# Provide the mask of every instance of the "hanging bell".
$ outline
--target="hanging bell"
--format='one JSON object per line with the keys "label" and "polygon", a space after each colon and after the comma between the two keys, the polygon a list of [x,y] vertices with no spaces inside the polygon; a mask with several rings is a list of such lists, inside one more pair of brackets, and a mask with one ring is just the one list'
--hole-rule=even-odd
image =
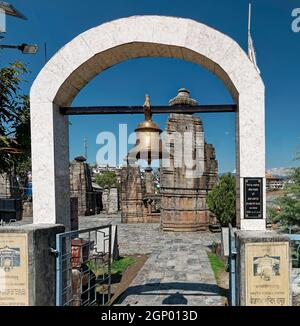
{"label": "hanging bell", "polygon": [[144,106],[145,121],[139,124],[136,130],[136,144],[134,148],[130,151],[128,155],[128,159],[131,163],[135,163],[138,159],[146,160],[149,167],[152,162],[156,160],[161,159],[162,153],[162,145],[160,135],[162,131],[152,120],[152,116],[150,102],[150,97],[146,94],[146,100]]}

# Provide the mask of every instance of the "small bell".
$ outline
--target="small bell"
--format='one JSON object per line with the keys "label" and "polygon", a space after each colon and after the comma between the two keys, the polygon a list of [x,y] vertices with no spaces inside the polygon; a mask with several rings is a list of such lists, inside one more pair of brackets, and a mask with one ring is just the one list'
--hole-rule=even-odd
{"label": "small bell", "polygon": [[127,158],[130,163],[135,163],[138,159],[146,160],[149,167],[152,161],[160,159],[162,155],[162,146],[160,136],[162,130],[152,121],[152,117],[150,99],[149,95],[146,95],[146,99],[144,105],[145,121],[139,124],[136,130],[135,129],[137,141],[135,147],[130,151]]}

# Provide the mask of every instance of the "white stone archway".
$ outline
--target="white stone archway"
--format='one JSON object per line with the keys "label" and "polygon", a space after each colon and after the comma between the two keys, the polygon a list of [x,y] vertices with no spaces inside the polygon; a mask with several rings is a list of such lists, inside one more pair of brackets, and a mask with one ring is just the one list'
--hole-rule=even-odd
{"label": "white stone archway", "polygon": [[30,95],[31,105],[32,151],[34,224],[54,224],[61,223],[69,227],[69,184],[68,119],[59,113],[59,107],[71,105],[74,98],[87,83],[104,70],[114,65],[132,58],[149,57],[166,57],[183,59],[203,66],[223,80],[238,108],[236,123],[237,139],[237,172],[239,189],[238,194],[238,219],[240,228],[246,230],[265,230],[266,220],[265,189],[263,196],[264,218],[259,220],[244,219],[243,200],[243,180],[248,177],[263,178],[265,185],[265,104],[264,85],[260,76],[246,54],[234,40],[218,31],[198,22],[188,19],[160,16],[135,16],[106,23],[84,32],[62,48],[44,67],[33,84]]}

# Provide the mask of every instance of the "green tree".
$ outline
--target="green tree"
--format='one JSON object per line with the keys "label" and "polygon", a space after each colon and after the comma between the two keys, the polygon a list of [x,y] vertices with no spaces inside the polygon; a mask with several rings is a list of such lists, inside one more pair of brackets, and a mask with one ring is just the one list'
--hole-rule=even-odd
{"label": "green tree", "polygon": [[235,177],[231,174],[224,174],[220,179],[218,183],[214,186],[212,190],[208,195],[207,201],[210,212],[214,213],[222,227],[227,227],[230,223],[235,224],[236,216],[236,182]]}
{"label": "green tree", "polygon": [[21,87],[23,82],[22,75],[29,73],[25,65],[18,61],[7,67],[0,69],[0,173],[6,172],[11,175],[15,175],[24,176],[31,167],[30,136],[30,121],[29,98],[21,92]]}
{"label": "green tree", "polygon": [[282,195],[277,199],[272,207],[268,209],[269,218],[273,223],[277,223],[282,226],[286,229],[290,226],[295,226],[300,227],[300,167],[292,169],[290,177],[290,183],[286,184]]}
{"label": "green tree", "polygon": [[99,186],[103,188],[106,187],[110,188],[115,187],[117,187],[117,177],[115,173],[116,172],[108,171],[103,173],[95,176],[95,181]]}

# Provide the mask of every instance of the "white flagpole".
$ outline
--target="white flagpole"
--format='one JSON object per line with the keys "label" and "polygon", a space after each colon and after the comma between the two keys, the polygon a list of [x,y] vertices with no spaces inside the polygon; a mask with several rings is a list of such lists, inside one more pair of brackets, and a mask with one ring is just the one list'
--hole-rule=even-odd
{"label": "white flagpole", "polygon": [[251,32],[251,22],[252,10],[252,6],[250,2],[249,5],[249,9],[248,26],[248,56],[249,58],[252,62],[259,73],[260,73],[260,71],[257,65],[255,49],[254,48]]}
{"label": "white flagpole", "polygon": [[252,6],[250,2],[249,4],[249,9],[248,24],[248,32],[251,33],[251,16]]}
{"label": "white flagpole", "polygon": [[248,55],[251,59],[251,19],[252,7],[251,3],[249,3],[249,7],[248,22]]}

